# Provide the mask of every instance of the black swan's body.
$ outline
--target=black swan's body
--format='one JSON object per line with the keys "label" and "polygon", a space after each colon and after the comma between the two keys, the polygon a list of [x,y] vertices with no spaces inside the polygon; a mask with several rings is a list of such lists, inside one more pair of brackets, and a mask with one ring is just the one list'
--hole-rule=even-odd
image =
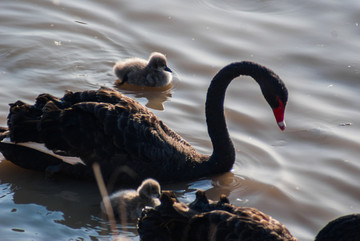
{"label": "black swan's body", "polygon": [[244,241],[297,241],[285,226],[271,217],[254,208],[246,207],[237,207],[230,204],[226,196],[222,196],[220,200],[216,202],[208,200],[203,192],[197,196],[195,201],[188,205],[179,202],[169,192],[165,192],[160,196],[161,205],[154,208],[149,208],[144,210],[138,222],[138,232],[142,241],[148,241],[152,240],[163,241]]}
{"label": "black swan's body", "polygon": [[[235,151],[226,126],[223,106],[226,89],[231,80],[241,75],[248,75],[254,78],[260,86],[263,94],[273,111],[278,124],[281,129],[285,129],[284,114],[287,98],[287,90],[284,84],[276,74],[267,68],[252,62],[237,62],[224,67],[213,79],[208,90],[206,104],[206,119],[209,133],[213,146],[213,152],[211,156],[200,154],[187,142],[180,136],[168,127],[151,112],[146,108],[132,99],[112,89],[101,88],[97,91],[68,92],[60,99],[48,94],[42,94],[38,96],[34,105],[29,105],[19,101],[10,105],[10,112],[8,118],[8,129],[2,128],[0,150],[7,159],[20,166],[32,169],[65,174],[80,178],[93,178],[91,166],[96,162],[100,165],[104,179],[107,181],[115,176],[119,183],[140,183],[143,179],[151,177],[161,182],[187,180],[212,174],[227,172],[232,168],[235,158]],[[35,143],[41,143],[52,152],[46,153],[33,149]]]}
{"label": "black swan's body", "polygon": [[[173,193],[168,191],[163,193],[160,198],[162,204],[154,208],[149,208],[144,210],[138,222],[138,230],[142,241],[213,241],[298,241],[283,224],[269,216],[254,208],[246,207],[237,207],[230,204],[226,196],[222,196],[220,200],[216,202],[208,200],[203,192],[197,193],[197,197],[195,201],[188,205],[178,202]],[[360,240],[360,214],[355,214],[339,218],[331,222],[322,229],[316,237],[315,241],[351,241]]]}
{"label": "black swan's body", "polygon": [[360,214],[350,214],[338,218],[333,220],[327,224],[324,228],[320,230],[316,237],[315,241],[360,241]]}

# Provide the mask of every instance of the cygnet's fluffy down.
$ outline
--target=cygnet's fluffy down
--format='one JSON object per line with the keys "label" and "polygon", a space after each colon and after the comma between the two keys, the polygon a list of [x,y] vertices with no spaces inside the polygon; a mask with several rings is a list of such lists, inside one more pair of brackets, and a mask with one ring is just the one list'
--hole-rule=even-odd
{"label": "cygnet's fluffy down", "polygon": [[[147,206],[154,207],[160,205],[160,200],[158,199],[160,195],[161,189],[160,184],[155,180],[151,178],[144,180],[137,190],[121,190],[112,194],[108,197],[110,200],[111,205],[114,212],[114,216],[118,218],[122,217],[121,215],[121,211],[125,210],[127,219],[134,220],[140,217],[143,208]],[[104,201],[101,204],[102,211],[105,212]]]}
{"label": "cygnet's fluffy down", "polygon": [[117,85],[121,85],[125,83],[137,86],[158,87],[163,87],[169,85],[172,81],[172,77],[171,70],[167,66],[167,61],[165,56],[161,53],[157,52],[153,52],[150,56],[148,60],[137,58],[132,58],[117,62],[113,67],[115,75],[119,78],[115,83]]}

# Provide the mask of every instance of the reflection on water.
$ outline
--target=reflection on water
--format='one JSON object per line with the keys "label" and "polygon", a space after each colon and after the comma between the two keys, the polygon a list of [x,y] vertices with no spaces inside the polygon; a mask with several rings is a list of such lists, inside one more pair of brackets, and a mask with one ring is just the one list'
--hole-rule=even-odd
{"label": "reflection on water", "polygon": [[[45,92],[62,97],[66,89],[74,91],[97,89],[101,86],[113,87],[115,79],[112,68],[116,60],[129,56],[144,56],[154,51],[165,53],[171,67],[182,77],[171,88],[155,91],[123,88],[119,90],[149,107],[163,121],[203,153],[210,154],[212,149],[206,129],[204,113],[204,102],[209,81],[221,67],[233,61],[250,60],[269,66],[283,79],[289,90],[289,101],[286,114],[287,130],[280,132],[275,125],[273,117],[255,83],[247,78],[240,78],[229,85],[225,103],[225,112],[230,133],[236,149],[237,160],[231,173],[163,186],[163,189],[174,189],[182,201],[191,202],[198,187],[207,190],[208,198],[217,199],[221,193],[228,195],[234,204],[256,207],[284,223],[299,240],[309,241],[326,222],[338,216],[359,211],[360,155],[359,101],[360,77],[359,42],[360,7],[357,1],[350,0],[345,3],[333,0],[327,1],[233,1],[196,0],[185,3],[181,1],[144,1],[140,4],[135,1],[83,1],[45,1],[3,0],[0,4],[0,124],[5,127],[9,104],[19,99],[32,104],[38,94]],[[2,240],[47,240],[55,238],[61,240],[110,240],[109,222],[99,212],[98,204],[100,197],[96,185],[62,178],[48,179],[41,173],[26,171],[2,159],[0,166],[0,230]],[[138,241],[135,224],[118,225],[121,234]]]}
{"label": "reflection on water", "polygon": [[[9,240],[16,239],[20,239],[24,236],[42,240],[48,239],[55,236],[59,238],[78,237],[86,234],[87,237],[92,236],[97,236],[96,230],[86,233],[85,227],[91,225],[95,228],[101,223],[97,223],[95,217],[99,214],[97,206],[98,201],[95,196],[89,194],[98,190],[86,188],[88,192],[82,192],[82,189],[90,186],[56,180],[49,180],[44,178],[44,176],[36,172],[29,172],[17,167],[6,161],[0,162],[0,169],[2,193],[9,192],[1,199],[2,205],[7,205],[10,211],[6,223],[2,225],[3,228],[7,227],[18,230],[23,230],[22,234],[15,231],[12,236],[7,232],[1,232],[9,236]],[[62,231],[67,234],[61,234]]]}
{"label": "reflection on water", "polygon": [[132,95],[137,99],[146,98],[148,102],[144,105],[149,108],[162,111],[164,107],[163,103],[169,99],[173,95],[171,94],[172,88],[171,90],[172,85],[171,85],[164,87],[157,87],[159,88],[151,87],[141,87],[132,85],[125,83],[123,84],[115,87],[121,91],[123,93],[127,95],[131,94]]}

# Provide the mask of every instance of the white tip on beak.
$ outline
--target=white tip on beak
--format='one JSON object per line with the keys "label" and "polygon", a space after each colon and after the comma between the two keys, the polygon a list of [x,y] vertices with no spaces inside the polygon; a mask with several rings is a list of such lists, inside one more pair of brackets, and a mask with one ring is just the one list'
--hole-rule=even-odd
{"label": "white tip on beak", "polygon": [[282,131],[285,130],[286,126],[286,125],[285,121],[282,121],[277,123],[279,127]]}

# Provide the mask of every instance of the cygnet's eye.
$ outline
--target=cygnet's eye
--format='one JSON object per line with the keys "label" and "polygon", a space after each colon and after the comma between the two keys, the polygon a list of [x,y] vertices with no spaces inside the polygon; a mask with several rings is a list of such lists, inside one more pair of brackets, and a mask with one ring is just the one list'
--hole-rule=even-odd
{"label": "cygnet's eye", "polygon": [[158,63],[158,64],[157,68],[159,69],[163,69],[167,66],[163,63]]}

